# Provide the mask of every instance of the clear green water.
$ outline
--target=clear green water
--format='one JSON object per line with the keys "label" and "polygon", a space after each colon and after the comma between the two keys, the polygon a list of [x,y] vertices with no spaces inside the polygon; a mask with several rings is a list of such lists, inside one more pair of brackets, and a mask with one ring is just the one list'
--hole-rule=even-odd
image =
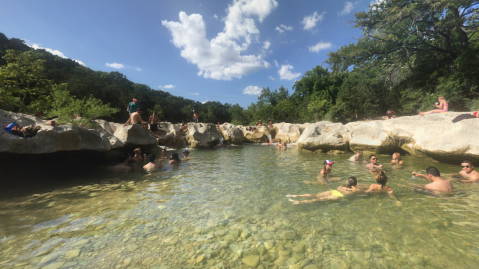
{"label": "clear green water", "polygon": [[[167,167],[149,177],[139,170],[121,178],[102,173],[80,178],[73,176],[55,187],[2,199],[0,205],[0,267],[5,268],[211,268],[249,268],[248,263],[264,268],[303,268],[309,265],[331,268],[476,268],[479,261],[477,223],[479,185],[469,185],[454,183],[455,193],[452,197],[439,198],[414,192],[404,186],[410,182],[425,184],[425,180],[411,179],[411,171],[423,171],[429,165],[437,166],[442,173],[459,172],[459,167],[406,156],[404,167],[397,169],[385,164],[390,179],[388,185],[394,188],[396,196],[404,205],[400,207],[386,195],[367,196],[363,195],[337,202],[296,205],[287,202],[286,194],[316,193],[336,188],[352,175],[356,176],[363,185],[374,182],[362,165],[346,162],[350,155],[316,154],[291,148],[286,151],[258,145],[246,145],[216,150],[195,150],[190,154],[195,158],[175,168]],[[345,180],[328,185],[305,185],[302,180],[315,180],[325,159],[334,160],[333,174]],[[379,162],[388,163],[390,156],[379,156]]]}

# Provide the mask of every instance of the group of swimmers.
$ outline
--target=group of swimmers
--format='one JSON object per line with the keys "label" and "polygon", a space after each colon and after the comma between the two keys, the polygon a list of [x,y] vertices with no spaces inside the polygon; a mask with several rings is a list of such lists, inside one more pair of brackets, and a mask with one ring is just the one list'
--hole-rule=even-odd
{"label": "group of swimmers", "polygon": [[140,148],[134,149],[134,155],[132,156],[129,154],[120,156],[118,164],[110,168],[110,172],[115,173],[126,173],[131,172],[132,168],[129,163],[137,164],[141,164],[147,161],[149,162],[142,167],[146,172],[150,174],[158,169],[163,166],[158,160],[167,160],[170,166],[177,166],[183,161],[191,159],[189,155],[189,151],[185,149],[182,153],[184,158],[180,159],[178,153],[174,153],[170,156],[167,152],[165,148],[162,149],[161,154],[157,159],[155,154],[143,155]]}
{"label": "group of swimmers", "polygon": [[[393,194],[393,189],[386,185],[388,178],[384,170],[382,165],[378,163],[376,155],[369,155],[369,163],[365,165],[373,176],[374,180],[379,184],[371,184],[369,187],[365,186],[358,186],[358,180],[353,176],[348,178],[348,184],[339,186],[337,189],[316,194],[290,195],[286,195],[293,204],[315,203],[313,202],[337,200],[353,194],[366,193],[376,194],[381,193],[386,193],[395,200],[398,205],[402,205]],[[434,195],[444,195],[452,193],[453,187],[450,181],[441,177],[439,170],[435,167],[430,166],[426,170],[426,175],[415,172],[411,172],[413,176],[423,178],[431,182],[425,186],[414,184],[411,186],[405,186],[411,188],[416,191],[425,191]],[[475,171],[473,164],[466,160],[461,163],[462,170],[457,174],[451,174],[451,180],[455,180],[464,183],[479,183],[479,172]],[[329,183],[341,179],[328,176],[331,174],[333,162],[329,160],[325,160],[324,165],[317,178],[319,184]],[[401,159],[401,153],[395,152],[392,156],[391,164],[396,165],[401,165],[404,163]],[[359,150],[348,160],[354,162],[364,162],[363,157],[363,152]],[[290,199],[294,197],[306,197],[311,199],[300,201]],[[306,181],[305,183],[311,184],[311,182]]]}

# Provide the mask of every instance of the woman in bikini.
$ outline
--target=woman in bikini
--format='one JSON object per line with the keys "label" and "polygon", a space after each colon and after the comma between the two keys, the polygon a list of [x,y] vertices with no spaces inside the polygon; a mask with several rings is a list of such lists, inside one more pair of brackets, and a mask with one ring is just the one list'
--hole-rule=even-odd
{"label": "woman in bikini", "polygon": [[371,184],[368,189],[365,193],[379,194],[382,193],[386,192],[389,196],[389,197],[394,199],[395,200],[397,205],[401,205],[403,204],[399,201],[397,199],[393,194],[393,189],[385,184],[389,181],[384,170],[376,170],[373,176],[377,183],[380,183],[378,184]]}
{"label": "woman in bikini", "polygon": [[448,110],[448,104],[444,97],[441,94],[438,98],[439,103],[434,104],[434,108],[438,108],[427,112],[423,112],[419,111],[419,115],[423,115],[435,113],[440,113],[447,112]]}
{"label": "woman in bikini", "polygon": [[329,201],[341,199],[347,196],[357,193],[361,192],[361,190],[357,188],[357,179],[354,177],[349,177],[348,181],[348,185],[342,185],[335,190],[328,191],[316,194],[292,195],[286,195],[286,197],[304,197],[313,198],[309,200],[297,201],[292,199],[288,199],[294,204],[299,204],[312,203],[322,201]]}

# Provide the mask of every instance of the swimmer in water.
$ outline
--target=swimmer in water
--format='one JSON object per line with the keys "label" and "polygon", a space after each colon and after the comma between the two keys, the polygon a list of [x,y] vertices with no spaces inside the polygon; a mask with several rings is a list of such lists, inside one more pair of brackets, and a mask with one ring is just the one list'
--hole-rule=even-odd
{"label": "swimmer in water", "polygon": [[282,140],[280,139],[278,139],[278,141],[276,145],[277,148],[282,148],[283,144],[282,145]]}
{"label": "swimmer in water", "polygon": [[169,165],[179,165],[181,162],[177,153],[173,153],[171,156],[169,163]]}
{"label": "swimmer in water", "polygon": [[141,148],[138,148],[134,149],[134,155],[131,159],[131,161],[138,163],[143,162],[143,158],[141,150]]}
{"label": "swimmer in water", "polygon": [[116,165],[110,168],[110,172],[115,173],[128,173],[132,169],[129,165],[128,167],[128,163],[131,159],[131,157],[128,153],[127,155],[121,156],[119,158],[119,164]]}
{"label": "swimmer in water", "polygon": [[416,177],[421,177],[427,179],[427,180],[433,182],[423,186],[422,186],[414,184],[414,188],[415,187],[419,189],[424,189],[434,194],[438,195],[451,193],[453,191],[453,187],[451,183],[449,181],[442,178],[438,169],[434,167],[428,167],[426,170],[427,175],[420,174],[416,172],[412,172],[412,175]]}
{"label": "swimmer in water", "polygon": [[365,166],[366,167],[372,170],[382,169],[382,165],[378,163],[377,162],[377,157],[374,155],[370,155],[369,157],[370,163]]}
{"label": "swimmer in water", "polygon": [[156,157],[154,154],[150,154],[149,156],[148,154],[148,159],[149,163],[143,166],[143,169],[150,174],[155,171],[159,169],[162,165],[162,164],[157,161],[156,162]]}
{"label": "swimmer in water", "polygon": [[374,194],[387,192],[386,193],[390,196],[389,197],[394,199],[395,200],[397,205],[401,205],[403,204],[399,201],[397,199],[393,194],[393,189],[385,184],[389,181],[384,171],[382,170],[376,170],[374,174],[374,178],[378,184],[371,184],[368,189],[365,193],[374,193]]}
{"label": "swimmer in water", "polygon": [[161,152],[160,159],[170,159],[170,155],[168,155],[166,150],[164,147]]}
{"label": "swimmer in water", "polygon": [[356,154],[354,154],[349,160],[349,161],[354,162],[362,162],[363,160],[363,152],[362,150],[358,150],[357,149]]}
{"label": "swimmer in water", "polygon": [[347,196],[358,193],[363,191],[357,188],[357,179],[354,177],[349,177],[347,185],[342,185],[335,190],[328,191],[316,194],[316,195],[312,194],[296,195],[286,195],[286,197],[304,197],[313,198],[309,200],[297,201],[291,199],[288,200],[294,204],[299,204],[312,203],[322,201],[329,201],[341,199]]}
{"label": "swimmer in water", "polygon": [[334,181],[337,181],[342,180],[338,177],[330,177],[329,174],[331,174],[332,169],[332,165],[335,163],[330,160],[325,160],[324,163],[323,168],[320,172],[317,177],[317,182],[304,181],[305,184],[327,184]]}
{"label": "swimmer in water", "polygon": [[479,172],[475,171],[474,168],[473,164],[469,161],[465,160],[461,163],[462,169],[463,170],[459,172],[460,176],[461,176],[465,179],[460,180],[456,180],[463,183],[479,183]]}
{"label": "swimmer in water", "polygon": [[403,161],[401,159],[401,154],[397,152],[396,152],[394,153],[393,153],[392,157],[391,164],[398,164],[402,165],[403,163]]}
{"label": "swimmer in water", "polygon": [[187,160],[192,158],[189,156],[189,151],[185,150],[182,152],[183,158],[183,160]]}
{"label": "swimmer in water", "polygon": [[287,149],[287,144],[285,141],[282,146],[282,149]]}

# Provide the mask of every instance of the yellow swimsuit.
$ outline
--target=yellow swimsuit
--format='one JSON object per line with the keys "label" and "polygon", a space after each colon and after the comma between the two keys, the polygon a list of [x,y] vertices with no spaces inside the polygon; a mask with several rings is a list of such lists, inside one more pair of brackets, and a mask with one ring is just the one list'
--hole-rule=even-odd
{"label": "yellow swimsuit", "polygon": [[333,190],[332,193],[332,195],[340,197],[344,197],[344,195],[340,192],[336,190]]}

